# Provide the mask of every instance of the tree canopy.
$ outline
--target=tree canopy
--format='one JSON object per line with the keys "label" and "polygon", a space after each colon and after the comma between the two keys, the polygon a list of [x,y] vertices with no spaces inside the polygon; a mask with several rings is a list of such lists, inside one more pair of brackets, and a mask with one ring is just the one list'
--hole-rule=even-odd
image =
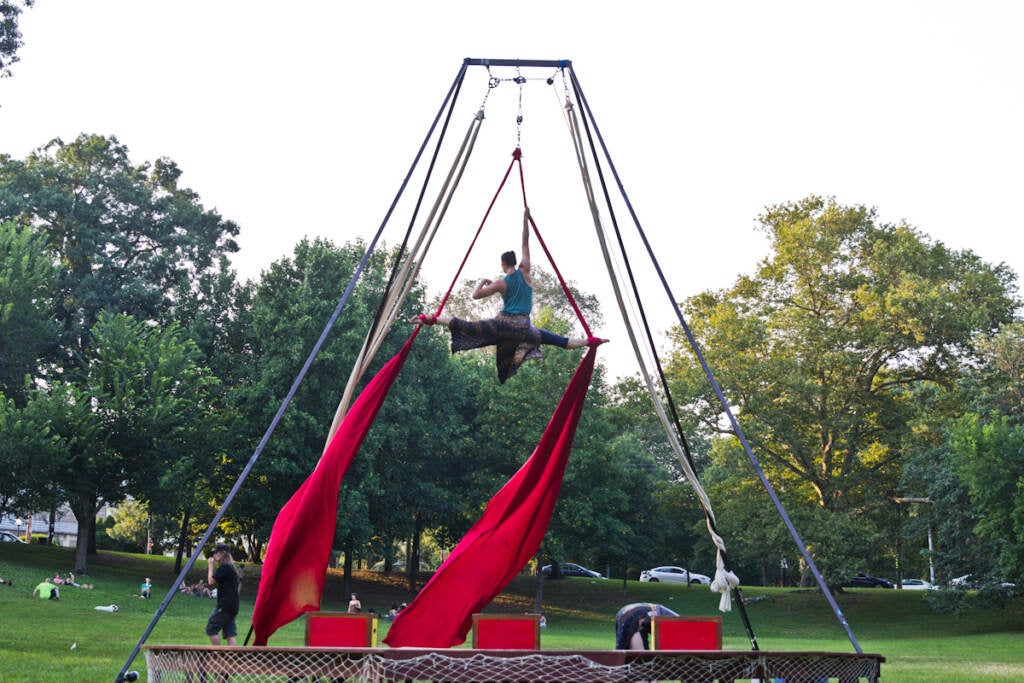
{"label": "tree canopy", "polygon": [[[84,135],[68,145],[57,139],[20,161],[0,154],[0,497],[4,511],[46,509],[68,501],[81,523],[76,569],[94,549],[93,523],[99,502],[118,503],[127,493],[154,518],[153,528],[179,527],[178,553],[186,552],[236,481],[338,303],[341,289],[365,254],[365,243],[304,239],[252,282],[239,284],[227,263],[239,227],[203,207],[196,192],[177,186],[181,171],[168,159],[135,165],[116,138]],[[1021,366],[1015,276],[1005,268],[933,242],[912,226],[879,224],[873,209],[812,197],[766,209],[758,220],[771,239],[771,255],[727,289],[701,293],[683,304],[692,329],[761,463],[822,568],[833,578],[869,566],[921,566],[903,547],[934,531],[943,541],[933,557],[949,568],[969,565],[1010,576],[1024,546],[1019,521]],[[581,354],[552,347],[503,385],[496,383],[493,350],[450,355],[446,329],[424,329],[339,491],[335,546],[347,561],[405,559],[411,588],[427,542],[435,559],[473,524],[492,495],[528,458]],[[635,376],[611,383],[597,368],[541,556],[627,572],[664,563],[709,572],[713,553],[699,505],[670,450],[645,390]],[[217,531],[259,560],[277,512],[314,467],[324,447],[336,405],[383,293],[394,251],[376,250],[305,379]],[[733,569],[765,579],[769,560],[792,553],[791,542],[766,498],[682,334],[675,334],[666,372],[696,467],[709,491]],[[570,333],[572,313],[554,279],[536,267],[534,323],[560,334]],[[491,316],[490,302],[473,301],[466,282],[450,298],[448,312],[471,318]],[[397,324],[368,372],[372,373],[396,351],[413,328]],[[591,325],[601,324],[597,299],[573,289]],[[426,310],[422,286],[413,290],[402,317]],[[903,509],[896,501],[916,497],[933,501],[927,509]]]}
{"label": "tree canopy", "polygon": [[[797,505],[813,505],[837,514],[852,515],[849,528],[896,493],[902,464],[921,445],[915,430],[927,405],[914,400],[914,388],[926,385],[949,391],[975,351],[975,341],[1012,319],[1016,307],[1014,275],[1004,265],[990,266],[968,251],[954,251],[930,241],[910,226],[878,224],[873,208],[838,205],[835,200],[814,197],[769,208],[758,219],[771,239],[771,253],[753,275],[743,275],[727,290],[699,294],[686,302],[686,315],[755,452],[776,487]],[[693,405],[708,433],[729,434],[731,430],[680,334],[670,362],[670,374],[685,403]]]}
{"label": "tree canopy", "polygon": [[[196,350],[175,322],[178,304],[192,301],[205,277],[226,266],[222,256],[236,250],[237,226],[201,206],[197,193],[178,185],[180,170],[167,158],[135,166],[117,138],[83,134],[69,144],[57,139],[20,160],[0,154],[0,287],[16,306],[0,316],[0,346],[6,351],[0,364],[0,385],[17,406],[37,405],[48,411],[51,426],[60,439],[63,458],[34,463],[61,485],[80,522],[77,569],[84,569],[87,550],[95,546],[93,518],[95,501],[117,502],[129,483],[145,496],[147,482],[157,481],[163,472],[144,468],[166,464],[166,458],[148,459],[157,434],[172,442],[171,422],[187,420],[205,397],[201,386],[191,382]],[[181,402],[175,391],[193,391],[191,404]],[[208,374],[197,368],[195,378]]]}
{"label": "tree canopy", "polygon": [[12,73],[11,69],[12,65],[20,60],[17,54],[18,50],[23,46],[22,34],[19,28],[19,20],[23,7],[30,7],[34,5],[35,0],[22,0],[18,2],[14,0],[0,0],[0,78],[10,77]]}

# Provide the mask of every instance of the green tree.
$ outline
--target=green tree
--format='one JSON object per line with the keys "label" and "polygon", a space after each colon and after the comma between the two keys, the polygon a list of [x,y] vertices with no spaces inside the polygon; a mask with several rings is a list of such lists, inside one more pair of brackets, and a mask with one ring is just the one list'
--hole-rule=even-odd
{"label": "green tree", "polygon": [[76,571],[85,572],[95,529],[95,517],[99,502],[118,503],[131,491],[146,490],[146,482],[156,482],[175,458],[175,433],[199,421],[199,415],[207,408],[210,385],[216,381],[195,362],[196,348],[177,325],[162,327],[139,322],[128,316],[102,313],[93,329],[89,353],[82,358],[67,382],[56,383],[49,393],[61,398],[65,415],[55,426],[68,460],[56,477],[63,488],[79,525],[75,557]]}
{"label": "green tree", "polygon": [[62,500],[59,488],[55,482],[55,473],[64,456],[58,436],[54,433],[51,423],[51,407],[42,395],[32,391],[26,406],[17,407],[14,401],[0,395],[0,513],[26,514],[42,509],[49,509]]}
{"label": "green tree", "polygon": [[[415,480],[407,462],[429,461],[435,450],[448,441],[444,417],[457,400],[433,407],[434,390],[445,386],[443,378],[423,377],[444,367],[441,341],[423,334],[342,484],[335,544],[352,555],[368,547],[387,548],[395,538],[410,538],[415,520],[400,507],[426,480]],[[392,254],[382,247],[373,254],[357,285],[244,487],[230,513],[239,533],[260,548],[268,537],[278,511],[313,469],[324,448],[337,404],[382,295]],[[239,385],[235,394],[241,414],[250,415],[247,428],[254,437],[263,433],[337,305],[342,285],[350,278],[366,249],[364,242],[354,242],[339,248],[325,240],[301,241],[291,257],[274,262],[255,286],[245,341],[251,360],[251,375],[258,379],[249,386]],[[413,328],[399,322],[377,355],[363,383],[391,357]],[[404,316],[422,309],[420,292],[413,293]]]}
{"label": "green tree", "polygon": [[[370,533],[356,534],[348,532],[345,539],[355,548],[385,550],[397,540],[406,544],[406,572],[410,586],[414,588],[422,557],[422,538],[428,530],[446,529],[448,521],[458,518],[465,504],[463,493],[474,468],[466,465],[472,461],[467,450],[469,426],[468,419],[474,414],[476,390],[458,364],[450,362],[446,339],[435,329],[423,329],[419,335],[403,370],[375,422],[362,451],[367,479],[365,487],[350,478],[343,484],[343,497],[349,498],[356,489],[366,500]],[[397,342],[403,341],[412,328],[399,331]],[[350,525],[339,518],[339,532]]]}
{"label": "green tree", "polygon": [[1020,382],[1024,377],[1024,356],[1020,347],[1024,341],[1024,325],[1018,322],[1004,326],[996,335],[979,340],[980,360],[963,382],[964,394],[970,397],[971,411],[952,424],[948,431],[947,459],[969,501],[969,513],[963,516],[972,523],[975,553],[959,559],[961,563],[950,568],[959,573],[992,574],[1003,580],[1019,581],[1024,578],[1024,456],[1024,401]]}
{"label": "green tree", "polygon": [[[842,525],[853,538],[867,538],[878,523],[881,505],[895,493],[905,458],[919,446],[912,428],[920,419],[911,389],[925,385],[949,388],[973,351],[973,340],[1012,318],[1015,275],[1004,265],[990,266],[969,251],[957,252],[930,241],[909,226],[877,224],[874,211],[862,206],[847,207],[816,196],[770,208],[758,220],[770,237],[772,252],[753,276],[743,276],[728,290],[703,293],[686,301],[686,315],[727,398],[739,414],[745,432],[773,484],[786,490],[789,501],[848,516]],[[669,368],[681,403],[693,406],[708,433],[732,433],[680,333]],[[825,527],[812,533],[823,549]]]}
{"label": "green tree", "polygon": [[167,536],[168,525],[161,518],[153,518],[146,503],[133,498],[129,498],[120,503],[112,514],[113,524],[104,530],[107,536],[128,552],[146,553],[148,543],[153,542],[153,552],[160,553],[163,539]]}
{"label": "green tree", "polygon": [[11,66],[18,61],[17,51],[23,46],[22,37],[18,23],[22,9],[19,4],[26,8],[34,5],[35,0],[23,0],[19,3],[15,0],[0,0],[0,78],[11,77]]}
{"label": "green tree", "polygon": [[1004,579],[1019,581],[1024,575],[1021,569],[1024,565],[1024,425],[1015,424],[1006,416],[991,416],[983,420],[980,416],[972,414],[961,419],[951,431],[951,445],[957,456],[960,476],[968,488],[971,501],[977,510],[977,523],[974,530],[992,560],[991,565]]}
{"label": "green tree", "polygon": [[996,335],[979,337],[977,345],[981,361],[977,369],[969,379],[974,403],[973,409],[977,412],[994,412],[1007,417],[1015,424],[1024,424],[1024,322],[1017,321],[1002,327]]}
{"label": "green tree", "polygon": [[[253,356],[247,333],[251,320],[252,283],[239,284],[224,255],[216,267],[199,274],[195,280],[183,285],[175,296],[174,318],[198,347],[203,363],[219,380],[217,398],[211,397],[211,409],[200,415],[198,420],[177,433],[179,440],[174,447],[178,456],[152,486],[142,493],[156,519],[173,518],[178,524],[174,574],[180,573],[182,561],[235,482],[260,433],[244,414],[239,399],[256,380]],[[218,529],[223,536],[238,539],[238,546],[248,549],[250,561],[259,557],[260,544],[228,516]]]}
{"label": "green tree", "polygon": [[[636,481],[635,490],[631,495],[630,508],[622,513],[624,522],[634,533],[628,555],[630,559],[629,570],[637,571],[659,564],[679,564],[708,574],[716,551],[707,532],[705,517],[698,498],[685,476],[682,467],[665,434],[663,426],[654,409],[649,391],[638,376],[619,381],[612,389],[611,399],[602,416],[617,436],[613,444],[621,440],[630,446],[618,456]],[[681,429],[697,475],[702,484],[709,461],[710,444],[696,428],[694,419],[685,411],[679,414]],[[713,511],[718,512],[718,498],[712,497]],[[624,473],[618,476],[625,482],[629,477]],[[730,569],[734,565],[730,554]]]}
{"label": "green tree", "polygon": [[[104,312],[123,313],[142,321],[168,325],[175,319],[179,306],[186,315],[194,301],[203,299],[202,285],[214,274],[227,273],[225,255],[238,249],[234,241],[238,226],[203,208],[195,191],[179,186],[180,169],[168,158],[133,166],[126,149],[116,138],[82,134],[70,144],[57,139],[30,154],[24,161],[0,154],[0,221],[12,221],[24,235],[30,232],[45,244],[47,257],[57,264],[56,285],[45,299],[55,303],[56,340],[50,342],[47,355],[31,368],[40,386],[58,391],[53,396],[89,402],[93,387],[66,386],[76,381],[87,382],[90,370],[80,366],[96,362],[93,331]],[[159,472],[138,481],[140,486],[157,486]],[[96,496],[80,492],[75,496],[82,501]],[[91,521],[83,531],[91,535]]]}
{"label": "green tree", "polygon": [[9,220],[44,235],[49,254],[58,261],[61,271],[55,298],[59,303],[56,314],[61,330],[62,347],[53,360],[64,368],[72,366],[100,312],[106,310],[128,314],[140,320],[167,320],[176,302],[173,298],[205,272],[216,266],[221,255],[236,251],[237,226],[201,206],[196,192],[178,186],[181,171],[172,161],[162,158],[150,164],[132,165],[126,147],[115,138],[83,134],[69,144],[57,138],[20,161],[0,154],[0,220]]}
{"label": "green tree", "polygon": [[38,376],[38,365],[56,343],[56,328],[53,317],[53,297],[58,270],[45,251],[45,243],[40,236],[29,229],[22,229],[9,222],[0,222],[0,394],[11,397],[19,407],[24,407],[27,401],[27,379]]}

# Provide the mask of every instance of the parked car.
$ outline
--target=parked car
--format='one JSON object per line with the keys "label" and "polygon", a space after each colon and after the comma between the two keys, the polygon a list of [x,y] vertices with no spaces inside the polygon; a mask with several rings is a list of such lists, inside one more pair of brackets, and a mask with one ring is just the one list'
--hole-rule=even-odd
{"label": "parked car", "polygon": [[[586,568],[574,563],[561,563],[560,568],[563,576],[574,577],[605,578],[599,572]],[[552,569],[552,565],[549,564],[542,567],[541,572],[546,577],[551,575]]]}
{"label": "parked car", "polygon": [[938,587],[927,581],[916,579],[903,579],[901,585],[904,590],[936,590]]}
{"label": "parked car", "polygon": [[894,588],[895,586],[893,582],[887,579],[875,577],[863,573],[859,573],[841,585],[845,587],[874,588]]}
{"label": "parked car", "polygon": [[710,585],[711,581],[711,577],[701,574],[695,573],[683,568],[675,566],[662,566],[651,569],[642,571],[640,577],[640,581],[657,582],[667,582]]}
{"label": "parked car", "polygon": [[973,574],[966,574],[961,576],[951,579],[949,583],[951,588],[980,588],[989,585],[998,585],[1002,588],[1012,590],[1017,586],[1014,583],[1002,581],[987,581],[982,578]]}
{"label": "parked car", "polygon": [[3,530],[0,534],[0,542],[5,542],[26,543],[23,539],[16,535],[12,533]]}

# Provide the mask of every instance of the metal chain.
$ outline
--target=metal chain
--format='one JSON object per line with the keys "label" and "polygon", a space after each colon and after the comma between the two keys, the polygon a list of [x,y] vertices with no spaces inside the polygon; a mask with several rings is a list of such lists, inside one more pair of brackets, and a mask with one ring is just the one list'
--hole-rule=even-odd
{"label": "metal chain", "polygon": [[491,73],[490,66],[487,66],[488,80],[488,88],[480,105],[479,109],[483,111],[492,90],[496,88],[500,83],[501,79],[494,77]]}
{"label": "metal chain", "polygon": [[520,147],[523,118],[523,86],[530,80],[544,80],[549,85],[553,85],[557,74],[561,72],[563,87],[567,104],[570,100],[569,89],[564,67],[558,67],[551,76],[531,79],[522,75],[520,67],[516,66],[516,76],[509,78],[501,78],[493,74],[488,64],[486,68],[488,75],[488,87],[480,106],[480,110],[484,110],[491,92],[504,81],[510,81],[518,85],[518,107],[516,121],[516,148]]}
{"label": "metal chain", "polygon": [[522,104],[523,92],[523,85],[526,83],[526,79],[521,75],[519,67],[516,67],[517,76],[513,79],[518,85],[518,108],[516,122],[516,149],[521,148],[521,133],[523,118],[523,108]]}

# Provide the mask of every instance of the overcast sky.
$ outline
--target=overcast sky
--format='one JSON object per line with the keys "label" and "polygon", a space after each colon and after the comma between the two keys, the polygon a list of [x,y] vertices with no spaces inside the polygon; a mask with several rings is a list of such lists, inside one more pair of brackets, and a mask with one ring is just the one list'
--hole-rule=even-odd
{"label": "overcast sky", "polygon": [[[1024,2],[579,2],[385,2],[362,3],[158,0],[39,0],[20,20],[25,44],[12,78],[0,80],[0,152],[20,157],[57,136],[69,141],[83,132],[118,136],[137,164],[165,156],[175,161],[204,204],[241,225],[241,252],[233,259],[242,277],[253,278],[307,234],[339,242],[373,235],[464,58],[570,59],[627,190],[678,300],[709,288],[723,288],[767,255],[764,239],[753,227],[763,207],[820,193],[844,203],[875,206],[883,222],[907,221],[934,239],[1024,272],[1021,200],[1024,176]],[[522,140],[531,204],[542,232],[552,233],[556,260],[566,276],[589,290],[590,252],[579,248],[587,221],[558,104],[559,87],[531,81],[524,89]],[[445,289],[466,246],[458,236],[475,228],[515,144],[518,89],[506,81],[493,90],[454,232],[426,271],[436,289]],[[497,217],[512,227],[482,246],[484,257],[467,265],[466,277],[493,274],[498,252],[517,246],[515,218]],[[487,92],[485,71],[477,67],[464,87],[451,136],[460,135]]]}

